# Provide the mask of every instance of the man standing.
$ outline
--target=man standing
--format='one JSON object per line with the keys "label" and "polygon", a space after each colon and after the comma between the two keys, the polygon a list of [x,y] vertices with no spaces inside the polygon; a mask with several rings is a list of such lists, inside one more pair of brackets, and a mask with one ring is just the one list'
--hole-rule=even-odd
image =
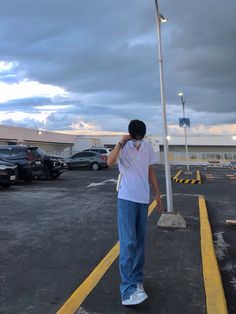
{"label": "man standing", "polygon": [[120,292],[123,305],[133,305],[141,303],[148,298],[143,286],[143,270],[145,255],[144,250],[145,242],[148,207],[150,200],[150,190],[149,183],[151,183],[159,208],[161,208],[160,192],[153,165],[158,162],[152,146],[149,142],[143,141],[146,131],[146,126],[143,121],[136,120],[132,120],[128,126],[129,135],[125,135],[115,147],[108,157],[108,166],[113,166],[118,162],[119,170],[122,177],[120,183],[118,190],[118,229],[120,244],[120,251],[119,266],[121,278]]}

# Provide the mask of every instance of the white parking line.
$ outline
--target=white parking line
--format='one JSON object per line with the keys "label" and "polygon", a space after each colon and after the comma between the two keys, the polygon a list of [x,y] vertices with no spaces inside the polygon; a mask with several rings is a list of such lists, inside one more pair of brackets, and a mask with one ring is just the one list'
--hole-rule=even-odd
{"label": "white parking line", "polygon": [[100,186],[104,185],[108,182],[113,182],[115,185],[117,183],[117,179],[110,179],[96,183],[92,183],[87,186],[87,188],[93,187],[96,186]]}

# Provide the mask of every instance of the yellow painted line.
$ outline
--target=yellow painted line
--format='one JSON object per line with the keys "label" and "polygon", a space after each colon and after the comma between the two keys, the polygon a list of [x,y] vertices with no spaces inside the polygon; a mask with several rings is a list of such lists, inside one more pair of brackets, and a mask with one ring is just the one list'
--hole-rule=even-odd
{"label": "yellow painted line", "polygon": [[152,213],[155,208],[156,208],[157,204],[156,200],[154,200],[150,205],[148,209],[148,218]]}
{"label": "yellow painted line", "polygon": [[197,170],[197,180],[199,180],[199,184],[201,184],[202,183],[201,174],[199,170]]}
{"label": "yellow painted line", "polygon": [[117,243],[109,252],[105,257],[92,272],[78,288],[70,297],[65,303],[57,312],[57,314],[74,314],[78,309],[82,303],[90,293],[95,287],[112,264],[119,255],[119,243]]}
{"label": "yellow painted line", "polygon": [[173,178],[173,180],[177,179],[180,174],[181,174],[182,170],[180,170],[180,172],[179,170]]}
{"label": "yellow painted line", "polygon": [[[110,267],[119,255],[119,243],[118,241],[103,259],[90,274],[78,288],[74,292],[64,304],[55,314],[74,314],[78,310],[82,303],[91,292],[96,286]],[[154,200],[150,205],[148,209],[148,216],[150,216],[157,205],[156,200]]]}
{"label": "yellow painted line", "polygon": [[203,276],[205,289],[207,312],[207,314],[228,314],[226,303],[222,282],[220,273],[215,253],[210,224],[208,218],[206,203],[204,197],[200,196],[199,199],[200,223],[201,249],[202,258]]}

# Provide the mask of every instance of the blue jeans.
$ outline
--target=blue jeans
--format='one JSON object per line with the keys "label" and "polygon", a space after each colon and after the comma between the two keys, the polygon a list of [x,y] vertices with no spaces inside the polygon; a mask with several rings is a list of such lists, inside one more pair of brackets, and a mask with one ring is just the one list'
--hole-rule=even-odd
{"label": "blue jeans", "polygon": [[122,300],[128,299],[132,293],[137,289],[137,283],[143,283],[143,268],[145,259],[145,255],[144,251],[146,232],[147,218],[148,208],[148,204],[143,204],[121,199],[118,199],[118,229],[120,244],[120,249],[119,266],[121,278],[121,283],[120,288],[121,296]]}

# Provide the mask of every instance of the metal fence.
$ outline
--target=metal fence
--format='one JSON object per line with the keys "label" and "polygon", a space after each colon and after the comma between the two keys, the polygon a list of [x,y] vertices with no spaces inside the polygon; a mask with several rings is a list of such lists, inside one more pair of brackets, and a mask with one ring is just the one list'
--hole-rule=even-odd
{"label": "metal fence", "polygon": [[[222,163],[229,163],[232,161],[236,161],[236,152],[223,152],[225,153],[219,152],[189,152],[188,156],[189,158],[189,163],[192,164],[206,164],[212,161],[218,161]],[[185,152],[169,152],[169,159],[170,163],[175,164],[185,164],[186,162],[186,156]],[[160,163],[164,163],[164,152],[160,152],[160,157],[159,155]]]}

